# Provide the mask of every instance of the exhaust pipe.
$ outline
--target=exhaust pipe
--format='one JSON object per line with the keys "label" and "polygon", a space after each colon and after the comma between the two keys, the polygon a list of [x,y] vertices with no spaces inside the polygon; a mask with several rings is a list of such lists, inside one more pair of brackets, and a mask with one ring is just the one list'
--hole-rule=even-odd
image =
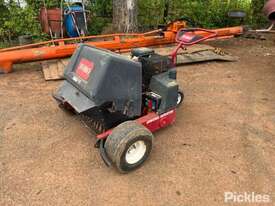
{"label": "exhaust pipe", "polygon": [[269,20],[270,21],[273,23],[275,23],[275,0],[268,0],[263,9],[263,12],[264,14]]}

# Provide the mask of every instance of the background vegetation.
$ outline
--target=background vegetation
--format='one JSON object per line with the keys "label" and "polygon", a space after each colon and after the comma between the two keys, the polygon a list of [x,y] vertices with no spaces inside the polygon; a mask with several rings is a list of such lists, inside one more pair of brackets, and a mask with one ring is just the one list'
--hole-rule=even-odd
{"label": "background vegetation", "polygon": [[[176,0],[172,1],[166,0],[138,0],[139,14],[139,26],[140,30],[144,30],[154,28],[169,21],[181,18],[189,21],[191,26],[214,27],[220,27],[240,24],[240,21],[235,19],[230,19],[227,15],[228,11],[240,9],[246,11],[248,15],[247,16],[243,23],[260,27],[267,23],[261,12],[265,0]],[[0,41],[2,45],[9,44],[17,40],[18,36],[29,34],[33,36],[34,40],[39,40],[47,38],[47,36],[41,32],[41,28],[38,19],[38,15],[40,7],[43,6],[43,0],[0,0]],[[87,10],[89,10],[88,16],[89,22],[89,34],[100,34],[112,21],[112,0],[88,0]],[[60,6],[60,0],[44,0],[48,8]]]}

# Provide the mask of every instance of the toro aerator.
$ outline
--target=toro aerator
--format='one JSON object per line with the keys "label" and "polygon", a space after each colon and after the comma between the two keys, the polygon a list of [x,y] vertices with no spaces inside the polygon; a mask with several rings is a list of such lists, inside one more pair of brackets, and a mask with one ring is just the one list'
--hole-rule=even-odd
{"label": "toro aerator", "polygon": [[176,80],[176,71],[173,67],[172,61],[167,57],[156,54],[153,50],[145,48],[132,49],[132,59],[130,59],[109,51],[92,47],[87,45],[81,45],[76,51],[72,57],[65,71],[65,80],[54,96],[63,107],[81,115],[86,124],[98,133],[97,138],[101,156],[107,165],[113,164],[122,172],[128,172],[137,168],[143,164],[150,154],[152,147],[153,137],[152,132],[171,124],[175,121],[176,113],[175,109],[183,101],[183,94],[180,90]]}
{"label": "toro aerator", "polygon": [[[64,74],[65,80],[54,96],[63,107],[80,115],[82,120],[97,133],[97,145],[100,149],[100,154],[104,161],[108,166],[113,165],[121,172],[125,173],[134,170],[143,164],[148,157],[152,149],[153,137],[152,132],[156,131],[173,123],[176,118],[176,109],[183,101],[184,95],[176,81],[177,72],[175,66],[178,51],[186,46],[192,45],[210,38],[215,37],[216,32],[199,29],[182,29],[177,36],[178,45],[170,56],[163,56],[155,53],[154,50],[147,48],[141,48],[133,49],[131,53],[131,59],[107,50],[100,49],[86,45],[82,45],[76,50],[67,67]],[[208,36],[200,36],[193,33],[199,31],[208,32]]]}

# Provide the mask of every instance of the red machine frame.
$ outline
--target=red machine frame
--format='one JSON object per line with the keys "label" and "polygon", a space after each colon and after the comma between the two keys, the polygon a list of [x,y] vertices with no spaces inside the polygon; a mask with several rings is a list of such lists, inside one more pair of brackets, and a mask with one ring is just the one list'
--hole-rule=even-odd
{"label": "red machine frame", "polygon": [[[192,28],[190,29],[181,29],[177,32],[176,39],[177,40],[175,40],[178,44],[174,50],[172,51],[171,55],[173,63],[175,64],[179,49],[184,49],[188,46],[191,46],[200,42],[205,41],[209,39],[212,39],[218,36],[218,31],[216,30],[210,30],[199,28]],[[154,132],[162,128],[174,123],[176,119],[176,109],[172,109],[172,110],[160,115],[155,112],[150,112],[147,114],[137,119],[136,121],[140,124],[144,126],[152,132]],[[99,141],[105,139],[112,133],[112,129],[111,129],[107,131],[96,136]],[[197,39],[193,40],[194,38],[195,37],[200,37]]]}
{"label": "red machine frame", "polygon": [[[144,126],[152,132],[154,132],[158,130],[174,123],[176,119],[176,109],[174,109],[160,115],[155,112],[151,112],[146,115],[139,118],[136,121],[140,124]],[[111,129],[107,131],[96,136],[100,140],[105,139],[112,133],[112,129]]]}

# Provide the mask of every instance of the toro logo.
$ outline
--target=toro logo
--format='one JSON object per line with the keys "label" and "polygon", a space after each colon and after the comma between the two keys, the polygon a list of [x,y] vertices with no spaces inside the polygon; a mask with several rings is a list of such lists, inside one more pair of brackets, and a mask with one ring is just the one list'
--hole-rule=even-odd
{"label": "toro logo", "polygon": [[76,70],[76,74],[82,79],[87,81],[89,78],[90,74],[93,70],[94,68],[94,64],[93,62],[88,60],[84,58],[83,57],[80,61],[78,66]]}

